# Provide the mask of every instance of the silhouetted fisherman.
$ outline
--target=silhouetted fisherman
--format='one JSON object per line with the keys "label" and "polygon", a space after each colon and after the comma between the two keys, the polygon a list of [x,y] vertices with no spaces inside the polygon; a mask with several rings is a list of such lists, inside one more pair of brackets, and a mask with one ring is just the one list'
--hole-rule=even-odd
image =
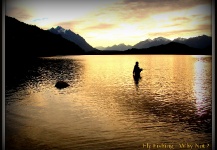
{"label": "silhouetted fisherman", "polygon": [[136,62],[134,67],[133,72],[134,79],[139,79],[140,77],[140,73],[143,69],[139,67],[139,62]]}

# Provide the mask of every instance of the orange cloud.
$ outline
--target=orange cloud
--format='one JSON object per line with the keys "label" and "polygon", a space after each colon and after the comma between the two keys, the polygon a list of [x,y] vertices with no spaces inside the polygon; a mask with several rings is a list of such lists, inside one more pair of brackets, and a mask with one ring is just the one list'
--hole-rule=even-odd
{"label": "orange cloud", "polygon": [[24,20],[28,20],[32,18],[33,17],[27,10],[16,7],[12,7],[14,8],[10,8],[6,9],[6,14],[7,16],[11,16],[18,19],[19,20],[23,21]]}
{"label": "orange cloud", "polygon": [[170,38],[171,36],[171,38],[176,37],[185,37],[191,35],[198,35],[198,33],[201,33],[209,35],[210,33],[205,31],[209,31],[211,32],[211,25],[205,24],[203,25],[199,25],[193,29],[188,29],[176,30],[165,32],[154,32],[147,34],[151,37],[157,37],[161,36]]}
{"label": "orange cloud", "polygon": [[171,27],[180,26],[184,24],[178,23],[177,24],[173,24],[162,26],[166,28],[169,27]]}
{"label": "orange cloud", "polygon": [[112,29],[116,27],[117,27],[117,25],[104,23],[100,23],[102,24],[99,24],[87,27],[82,30],[99,30]]}
{"label": "orange cloud", "polygon": [[212,0],[186,0],[188,1],[182,0],[184,1],[176,0],[145,0],[146,1],[142,0],[124,0],[123,3],[124,4],[133,6],[135,8],[153,8],[173,10],[184,9],[189,8],[200,5],[207,4],[211,4]]}
{"label": "orange cloud", "polygon": [[177,17],[172,19],[174,21],[188,21],[192,19],[185,17]]}
{"label": "orange cloud", "polygon": [[[109,7],[104,10],[104,13],[109,14],[115,12],[116,16],[119,17],[120,20],[125,21],[134,21],[138,22],[147,18],[153,15],[169,12],[178,11],[189,9],[194,7],[206,4],[211,5],[211,0],[190,0],[184,1],[186,0],[181,1],[173,0],[163,0],[165,1],[159,0],[122,0],[124,1],[119,1],[115,3],[116,4]],[[206,8],[204,8],[200,10],[202,11],[200,12],[206,12],[210,11]],[[189,19],[186,17],[178,18],[176,19]],[[98,15],[100,14],[99,12]]]}
{"label": "orange cloud", "polygon": [[77,28],[75,27],[80,25],[85,21],[68,21],[66,22],[61,22],[57,24],[53,25],[56,26],[60,26],[66,29],[76,30],[75,29]]}
{"label": "orange cloud", "polygon": [[211,20],[211,16],[205,16],[201,18],[203,19],[201,20]]}
{"label": "orange cloud", "polygon": [[203,30],[201,31],[206,30],[204,31],[208,30],[211,30],[212,29],[212,25],[210,24],[204,24],[202,25],[198,25],[197,29],[199,30]]}

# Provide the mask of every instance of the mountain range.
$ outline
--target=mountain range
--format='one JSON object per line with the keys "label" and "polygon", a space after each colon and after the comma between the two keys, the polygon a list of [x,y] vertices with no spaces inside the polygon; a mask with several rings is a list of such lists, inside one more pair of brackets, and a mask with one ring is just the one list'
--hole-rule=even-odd
{"label": "mountain range", "polygon": [[208,46],[208,47],[202,49],[196,48],[191,47],[181,43],[173,42],[169,42],[169,43],[156,46],[151,46],[153,47],[139,49],[135,48],[132,48],[124,51],[116,50],[97,50],[88,52],[88,54],[93,55],[115,55],[120,54],[118,55],[129,54],[131,55],[136,54],[152,54],[150,55],[157,54],[164,54],[169,55],[167,54],[178,55],[176,54],[183,55],[212,55],[212,46]]}
{"label": "mountain range", "polygon": [[122,43],[118,45],[115,45],[107,47],[101,47],[103,46],[99,47],[96,47],[97,49],[102,50],[118,50],[122,51],[132,48],[132,46],[130,45],[126,45],[123,43]]}
{"label": "mountain range", "polygon": [[18,58],[19,62],[23,58],[28,59],[26,58],[49,56],[66,55],[99,54],[208,54],[208,55],[212,54],[212,38],[205,35],[194,37],[188,39],[180,38],[175,39],[172,41],[163,37],[159,37],[154,39],[149,39],[142,41],[138,43],[133,46],[123,44],[115,45],[104,50],[98,50],[94,48],[87,43],[84,38],[70,30],[67,30],[59,26],[55,28],[51,28],[50,30],[44,30],[34,25],[29,25],[19,21],[14,18],[6,16],[5,19],[5,36],[6,58],[7,60],[11,59],[12,60]]}
{"label": "mountain range", "polygon": [[154,46],[147,48],[139,49],[133,48],[125,51],[126,54],[182,54],[199,55],[211,55],[212,53],[212,48],[213,47],[209,46],[205,48],[194,48],[189,46],[185,44],[180,43],[172,41],[173,42],[169,42],[169,43],[156,46]]}
{"label": "mountain range", "polygon": [[171,42],[175,42],[187,45],[188,46],[195,48],[200,48],[202,49],[207,47],[211,45],[212,43],[212,38],[208,36],[204,35],[199,36],[195,37],[187,38],[183,38],[179,37],[173,40],[168,39],[164,37],[159,37],[152,39],[147,39],[143,41],[141,41],[136,44],[132,46],[130,45],[126,45],[123,43],[116,45],[106,47],[102,47],[102,46],[94,48],[89,44],[85,41],[85,39],[78,34],[75,33],[69,29],[64,29],[63,27],[59,26],[55,27],[57,28],[52,28],[47,31],[49,31],[55,34],[61,35],[64,38],[68,40],[77,44],[78,45],[87,52],[99,49],[97,50],[118,50],[123,51],[134,48],[139,49],[149,48],[155,46],[157,46],[170,43]]}
{"label": "mountain range", "polygon": [[184,44],[193,48],[197,48],[202,49],[208,47],[212,45],[212,38],[208,36],[204,35],[202,35],[200,36],[188,38],[180,38],[180,37],[173,40],[168,39],[163,37],[160,37],[152,39],[147,39],[136,44],[132,46],[123,44],[106,47],[97,47],[97,49],[104,50],[123,50],[121,51],[127,50],[133,48],[140,49],[149,48],[154,46],[158,46],[167,44],[171,42],[174,42]]}
{"label": "mountain range", "polygon": [[51,31],[50,32],[58,35],[60,35],[64,38],[72,42],[73,42],[78,45],[83,49],[86,51],[96,50],[94,49],[96,48],[94,48],[89,44],[85,41],[85,39],[78,34],[77,34],[73,32],[69,29],[70,30],[65,29],[60,26],[55,27],[57,28],[52,28],[47,31]]}

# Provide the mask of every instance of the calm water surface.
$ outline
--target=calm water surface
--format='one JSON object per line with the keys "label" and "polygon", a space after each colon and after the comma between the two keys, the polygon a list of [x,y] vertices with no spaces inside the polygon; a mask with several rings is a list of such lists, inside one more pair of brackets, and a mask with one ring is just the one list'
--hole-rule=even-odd
{"label": "calm water surface", "polygon": [[[60,57],[40,58],[38,61],[28,65],[25,69],[10,74],[10,79],[6,78],[6,148],[23,150],[27,149],[36,150],[60,149],[73,150],[104,150],[117,149],[142,150],[158,145],[158,149],[180,149],[180,144],[188,143],[195,146],[192,148],[198,149],[195,144],[201,145],[204,144],[207,149],[211,149],[212,139],[212,126],[211,122],[212,114],[212,73],[211,56],[157,55],[119,55],[111,56],[107,55],[105,56],[74,56]],[[138,81],[134,80],[132,74],[133,68],[136,61],[139,61],[139,66],[144,69],[141,73],[142,78]],[[54,86],[57,80],[62,80],[66,81],[71,85],[67,88],[59,90]],[[186,147],[182,149],[190,149]]]}

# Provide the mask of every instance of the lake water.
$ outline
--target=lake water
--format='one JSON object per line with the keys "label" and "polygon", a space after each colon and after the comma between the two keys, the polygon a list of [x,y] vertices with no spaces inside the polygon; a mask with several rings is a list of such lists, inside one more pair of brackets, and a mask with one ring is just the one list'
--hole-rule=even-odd
{"label": "lake water", "polygon": [[[160,149],[179,149],[184,146],[182,149],[190,149],[190,145],[195,149],[203,148],[211,150],[212,137],[212,56],[166,55],[113,55],[91,56],[85,55],[83,56],[73,56],[41,58],[33,63],[30,63],[18,71],[11,70],[9,78],[6,74],[5,104],[6,122],[6,149],[27,150],[46,150],[50,149],[55,150],[100,150],[123,149],[131,150]],[[136,82],[132,75],[133,68],[136,61],[139,61],[139,66],[143,69],[140,80]],[[70,86],[60,90],[55,87],[55,83],[59,80],[63,80],[70,84]]]}

